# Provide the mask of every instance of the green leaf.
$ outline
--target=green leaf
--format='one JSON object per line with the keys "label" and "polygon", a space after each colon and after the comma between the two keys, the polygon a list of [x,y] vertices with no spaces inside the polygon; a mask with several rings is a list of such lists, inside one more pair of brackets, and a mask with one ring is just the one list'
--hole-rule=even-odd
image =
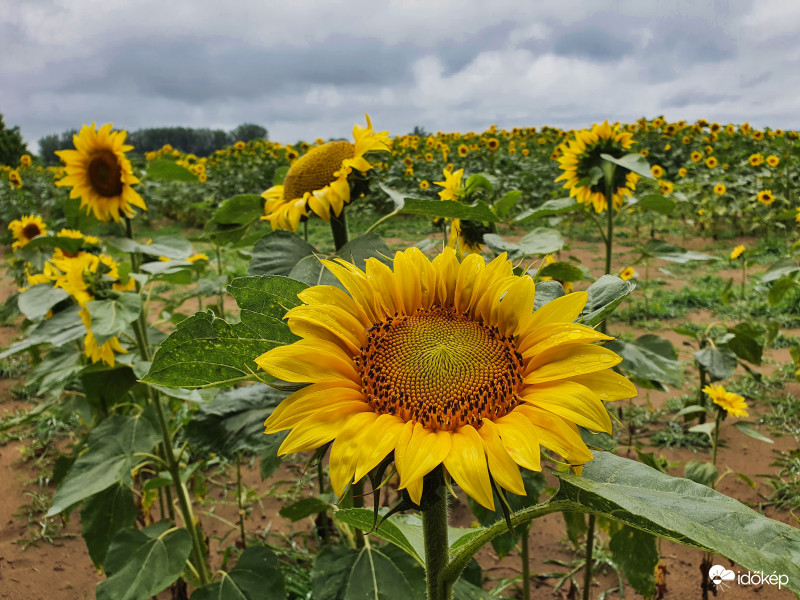
{"label": "green leaf", "polygon": [[119,531],[135,526],[138,511],[131,488],[121,484],[116,484],[97,494],[88,499],[84,504],[81,511],[81,523],[82,535],[86,543],[91,559],[96,567],[102,567],[111,542],[114,537]]}
{"label": "green leaf", "polygon": [[102,406],[104,411],[118,403],[127,392],[136,385],[137,380],[130,366],[117,362],[114,367],[109,367],[102,363],[91,364],[83,368],[79,374],[87,400],[96,405]]}
{"label": "green leaf", "polygon": [[511,190],[505,194],[495,202],[493,206],[496,213],[500,219],[505,219],[511,210],[517,203],[522,196],[522,192],[519,190]]}
{"label": "green leaf", "polygon": [[413,214],[420,215],[430,218],[455,218],[483,222],[498,222],[498,218],[486,203],[479,201],[472,206],[453,201],[448,201],[420,199],[407,197],[404,202],[404,206],[400,212],[404,214]]}
{"label": "green leaf", "polygon": [[577,210],[581,207],[574,198],[569,197],[559,199],[549,200],[534,208],[528,209],[522,212],[513,222],[521,224],[530,222],[534,220],[559,214],[570,212]]}
{"label": "green leaf", "polygon": [[794,274],[789,275],[784,275],[775,281],[772,286],[770,286],[767,298],[770,306],[775,306],[781,302],[781,301],[790,290],[799,285],[795,278]]}
{"label": "green leaf", "polygon": [[[392,253],[381,237],[374,233],[368,233],[352,240],[340,248],[334,256],[353,263],[361,269],[365,269],[365,262],[367,258],[375,258],[387,265],[392,265]],[[292,269],[290,276],[309,285],[333,285],[344,289],[341,284],[322,264],[316,256],[307,256],[299,261]]]}
{"label": "green leaf", "polygon": [[630,295],[635,288],[635,284],[630,281],[625,281],[613,275],[604,275],[598,279],[587,289],[588,299],[581,316],[583,323],[589,326],[593,326],[604,320],[624,299]]}
{"label": "green leaf", "polygon": [[479,190],[482,190],[490,196],[494,194],[494,187],[487,176],[483,174],[476,173],[469,176],[466,181],[464,187],[466,196],[469,198]]}
{"label": "green leaf", "polygon": [[192,548],[191,536],[187,530],[182,528],[170,528],[168,521],[162,521],[141,530],[131,529],[120,531],[114,538],[109,548],[105,564],[107,579],[98,584],[96,590],[96,600],[146,600],[159,593],[173,583],[182,573]]}
{"label": "green leaf", "polygon": [[49,319],[43,321],[27,332],[26,338],[14,344],[0,354],[0,359],[7,357],[37,345],[46,343],[56,347],[62,346],[85,336],[86,330],[79,315],[81,309],[76,304],[66,309],[57,313]]}
{"label": "green leaf", "polygon": [[91,316],[91,329],[99,346],[127,329],[130,324],[138,318],[142,308],[142,298],[138,293],[130,292],[121,292],[116,299],[102,300],[95,300],[88,302],[86,306]]}
{"label": "green leaf", "polygon": [[668,341],[662,339],[652,334],[645,334],[633,342],[627,342],[620,340],[613,340],[606,343],[605,347],[619,354],[623,359],[620,368],[631,375],[646,381],[655,381],[677,387],[681,386],[683,375],[683,365],[674,358],[674,350],[667,351],[666,344],[672,348]]}
{"label": "green leaf", "polygon": [[614,533],[609,542],[609,548],[614,563],[621,568],[630,585],[644,597],[649,598],[655,591],[655,580],[654,571],[659,558],[655,537],[650,534],[627,526]]}
{"label": "green leaf", "polygon": [[106,240],[108,244],[123,252],[130,253],[138,252],[144,254],[157,257],[164,257],[176,260],[184,259],[192,255],[193,251],[191,242],[180,236],[170,236],[154,237],[150,244],[137,242],[128,238],[119,237]]}
{"label": "green leaf", "polygon": [[540,227],[532,230],[519,241],[518,245],[523,253],[527,255],[538,254],[548,254],[562,249],[564,245],[563,239],[559,231],[551,228]]}
{"label": "green leaf", "polygon": [[777,572],[789,575],[789,588],[796,592],[800,591],[800,530],[763,516],[736,500],[692,481],[663,474],[640,463],[606,453],[594,453],[595,459],[585,465],[582,478],[566,473],[557,474],[563,483],[554,498],[571,500],[598,514],[605,515],[641,530],[683,544],[718,553],[744,568],[752,571]]}
{"label": "green leaf", "polygon": [[212,219],[217,223],[225,225],[247,225],[258,219],[264,214],[263,210],[264,200],[260,195],[254,194],[242,194],[227,199],[220,205],[214,213]]}
{"label": "green leaf", "polygon": [[724,344],[739,358],[756,365],[760,365],[762,360],[763,347],[756,339],[759,334],[749,322],[742,322],[727,330],[735,336]]}
{"label": "green leaf", "polygon": [[236,566],[229,572],[223,573],[221,580],[205,586],[195,591],[191,596],[191,600],[282,600],[286,599],[285,583],[277,558],[273,552],[265,546],[255,546],[247,549],[243,552]]}
{"label": "green leaf", "polygon": [[562,262],[557,262],[544,266],[539,272],[539,277],[551,277],[555,280],[562,282],[568,282],[581,281],[584,276],[582,269],[570,263]]}
{"label": "green leaf", "polygon": [[188,182],[198,182],[198,177],[188,170],[172,161],[164,159],[160,159],[151,162],[148,167],[146,174],[147,178],[153,180],[169,181]]}
{"label": "green leaf", "polygon": [[730,350],[726,348],[716,348],[708,347],[700,350],[694,353],[694,358],[706,371],[709,375],[712,382],[727,379],[734,373],[738,364],[736,355]]}
{"label": "green leaf", "polygon": [[599,156],[609,162],[622,167],[639,175],[647,179],[653,180],[657,179],[652,174],[649,163],[642,157],[640,153],[636,152],[627,154],[619,158],[604,153]]}
{"label": "green leaf", "polygon": [[775,442],[770,438],[762,434],[749,423],[744,421],[737,421],[732,425],[736,428],[741,432],[748,436],[763,442],[771,444]]}
{"label": "green leaf", "polygon": [[333,508],[330,503],[316,497],[308,497],[300,500],[292,504],[284,506],[280,509],[279,514],[283,517],[295,522],[304,518],[320,513],[329,511]]}
{"label": "green leaf", "polygon": [[675,206],[675,201],[660,194],[649,194],[639,199],[637,205],[645,209],[665,215],[670,215],[673,213]]}
{"label": "green leaf", "polygon": [[35,238],[25,245],[24,250],[27,251],[39,249],[43,249],[60,248],[66,253],[73,255],[77,254],[85,242],[85,240],[65,237],[60,237],[56,235],[44,235]]}
{"label": "green leaf", "polygon": [[761,283],[768,283],[779,279],[786,276],[794,276],[792,275],[800,271],[800,266],[795,258],[787,258],[779,261],[770,266],[766,272],[761,278]]}
{"label": "green leaf", "polygon": [[550,301],[565,295],[565,292],[562,285],[556,281],[546,281],[542,282],[536,283],[535,290],[534,311],[539,309]]}
{"label": "green leaf", "polygon": [[288,231],[276,230],[259,239],[254,246],[251,260],[248,269],[248,275],[281,275],[288,276],[294,266],[303,258],[314,255],[315,248],[309,244],[296,234]]}
{"label": "green leaf", "polygon": [[[283,316],[291,308],[300,304],[296,295],[306,287],[303,283],[284,277],[270,275],[237,278],[227,287],[240,307],[240,323],[229,323],[209,313],[198,313],[180,323],[175,331],[161,345],[155,355],[152,366],[142,382],[171,387],[196,388],[231,386],[237,383],[257,380],[255,359],[272,348],[292,342],[296,339],[283,320]],[[270,378],[266,373],[259,373],[260,378]]]}
{"label": "green leaf", "polygon": [[281,463],[281,459],[278,455],[278,451],[281,445],[289,433],[287,430],[273,434],[265,435],[266,440],[264,449],[261,453],[260,458],[260,473],[262,481],[268,479],[279,467]]}
{"label": "green leaf", "polygon": [[404,207],[405,203],[405,196],[400,192],[394,189],[387,186],[381,182],[378,182],[378,187],[387,194],[392,201],[393,202],[395,211],[399,211]]}
{"label": "green leaf", "polygon": [[60,302],[70,297],[69,294],[61,288],[56,288],[46,282],[32,286],[18,295],[17,300],[19,310],[28,319],[32,321],[39,321],[45,317],[50,310]]}
{"label": "green leaf", "polygon": [[573,511],[566,511],[562,513],[565,524],[567,536],[573,546],[578,547],[581,537],[587,533],[588,529],[585,513]]}
{"label": "green leaf", "polygon": [[199,406],[191,421],[186,426],[186,436],[191,445],[201,451],[220,453],[227,456],[232,456],[238,452],[256,453],[271,445],[271,436],[264,434],[264,422],[274,409],[288,394],[263,384],[257,383],[248,386],[222,391],[209,402]]}
{"label": "green leaf", "polygon": [[486,233],[483,237],[484,241],[495,254],[500,254],[503,252],[507,252],[510,257],[519,257],[522,255],[522,251],[519,245],[506,240],[498,234]]}
{"label": "green leaf", "polygon": [[77,459],[54,494],[52,505],[46,516],[53,516],[60,513],[75,504],[118,483],[132,485],[131,469],[141,461],[134,453],[149,453],[162,438],[159,433],[144,416],[127,416],[115,415],[104,420],[89,434],[88,450]]}
{"label": "green leaf", "polygon": [[283,166],[276,169],[273,178],[273,186],[282,185],[289,170],[289,166]]}
{"label": "green leaf", "polygon": [[711,463],[704,461],[689,461],[684,468],[684,477],[699,484],[712,487],[719,475],[718,469]]}
{"label": "green leaf", "polygon": [[680,263],[685,263],[693,261],[718,260],[714,256],[687,250],[683,248],[658,239],[650,239],[641,250],[643,256],[657,258],[671,262]]}

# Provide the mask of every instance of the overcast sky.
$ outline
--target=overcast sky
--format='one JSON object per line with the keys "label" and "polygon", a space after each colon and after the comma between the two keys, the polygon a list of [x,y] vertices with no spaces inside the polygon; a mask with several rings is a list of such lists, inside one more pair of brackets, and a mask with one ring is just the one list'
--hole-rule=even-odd
{"label": "overcast sky", "polygon": [[495,0],[310,1],[136,0],[6,0],[0,19],[0,109],[7,126],[19,125],[33,152],[40,137],[93,122],[129,129],[175,125],[231,129],[243,122],[262,124],[276,141],[350,136],[351,126],[369,112],[376,127],[401,135],[420,125],[431,131],[482,131],[494,122],[501,127],[554,125],[581,128],[605,119],[626,121],[663,114],[670,120],[700,118],[800,130],[800,4],[797,0],[712,2],[705,0],[604,2],[600,0],[559,0],[555,2]]}

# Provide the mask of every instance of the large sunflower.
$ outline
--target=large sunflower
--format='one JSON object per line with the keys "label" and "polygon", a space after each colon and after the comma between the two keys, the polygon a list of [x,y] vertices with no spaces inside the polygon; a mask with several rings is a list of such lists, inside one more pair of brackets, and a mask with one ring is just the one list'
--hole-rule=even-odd
{"label": "large sunflower", "polygon": [[366,129],[354,124],[353,133],[354,143],[347,141],[332,141],[311,149],[291,165],[282,185],[273,186],[261,195],[266,199],[264,220],[270,221],[273,229],[296,230],[302,217],[307,217],[309,209],[326,221],[330,221],[332,211],[335,216],[339,216],[344,206],[351,201],[348,177],[353,169],[365,173],[374,167],[363,156],[370,151],[389,151],[392,144],[387,131],[377,132],[373,130],[370,118],[366,115]]}
{"label": "large sunflower", "polygon": [[533,312],[534,282],[529,276],[514,276],[512,263],[503,255],[486,265],[480,255],[469,255],[461,264],[450,247],[430,262],[416,247],[395,254],[393,270],[374,258],[367,259],[366,272],[345,261],[323,261],[350,294],[332,286],[314,286],[298,294],[303,303],[286,314],[290,330],[303,339],[274,349],[255,359],[258,365],[272,375],[286,381],[311,383],[282,402],[265,423],[267,433],[292,429],[279,450],[279,455],[315,449],[331,441],[330,470],[333,489],[339,495],[392,453],[403,490],[419,505],[425,475],[441,464],[457,484],[485,507],[493,507],[491,480],[515,494],[526,494],[518,466],[540,471],[540,445],[560,455],[577,470],[592,457],[576,426],[609,432],[612,424],[602,401],[630,398],[637,393],[630,381],[610,370],[622,358],[596,343],[611,338],[575,321],[588,299],[585,291],[566,295]]}
{"label": "large sunflower", "polygon": [[55,152],[65,164],[66,176],[55,183],[59,186],[71,186],[70,198],[81,198],[81,208],[87,206],[87,214],[92,211],[99,221],[120,221],[120,214],[129,218],[134,215],[133,206],[146,210],[147,208],[143,200],[131,186],[140,181],[133,174],[130,162],[125,156],[125,152],[132,150],[132,146],[124,144],[127,132],[123,131],[111,132],[112,124],[106,124],[97,131],[94,123],[90,126],[84,125],[78,135],[73,136],[74,149]]}
{"label": "large sunflower", "polygon": [[[600,154],[609,154],[618,158],[624,155],[626,150],[630,149],[633,142],[631,133],[619,130],[618,126],[612,126],[606,121],[600,125],[594,125],[591,130],[582,130],[575,133],[575,138],[566,142],[560,146],[561,155],[558,159],[560,169],[565,171],[555,181],[566,181],[562,188],[569,189],[571,197],[575,197],[579,203],[593,204],[596,212],[600,213],[607,209],[607,204],[604,191],[605,182],[602,176],[592,184],[594,169],[602,170],[603,160]],[[640,176],[632,172],[617,167],[612,185],[615,191],[613,195],[613,203],[616,210],[623,205],[625,196],[630,196]]]}
{"label": "large sunflower", "polygon": [[9,228],[15,241],[12,246],[14,250],[22,248],[35,238],[46,233],[47,229],[46,224],[39,215],[26,215],[9,223]]}

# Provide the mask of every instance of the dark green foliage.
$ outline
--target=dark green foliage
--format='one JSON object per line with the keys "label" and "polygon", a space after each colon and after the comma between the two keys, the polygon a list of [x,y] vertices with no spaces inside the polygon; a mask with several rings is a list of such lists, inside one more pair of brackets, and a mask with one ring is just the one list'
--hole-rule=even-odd
{"label": "dark green foliage", "polygon": [[2,115],[0,113],[0,164],[15,166],[19,163],[19,158],[28,152],[27,147],[22,137],[18,126],[8,129],[5,126]]}

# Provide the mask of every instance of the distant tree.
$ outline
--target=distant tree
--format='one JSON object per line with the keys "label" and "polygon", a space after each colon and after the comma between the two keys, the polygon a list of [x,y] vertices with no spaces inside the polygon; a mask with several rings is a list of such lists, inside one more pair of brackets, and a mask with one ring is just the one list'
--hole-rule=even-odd
{"label": "distant tree", "polygon": [[19,158],[24,154],[28,153],[27,147],[22,138],[19,127],[16,126],[10,129],[6,129],[1,113],[0,115],[0,164],[15,166],[19,163]]}
{"label": "distant tree", "polygon": [[41,138],[38,143],[39,147],[39,157],[47,164],[55,164],[59,162],[59,158],[55,155],[55,151],[70,149],[74,149],[73,136],[78,134],[78,129],[71,129],[63,132],[59,135],[55,134],[48,135]]}
{"label": "distant tree", "polygon": [[428,137],[428,133],[424,128],[424,127],[418,125],[414,127],[412,134],[421,138]]}
{"label": "distant tree", "polygon": [[232,138],[236,141],[241,141],[246,142],[257,139],[268,139],[268,134],[267,129],[259,125],[250,123],[243,123],[235,128],[231,133]]}

